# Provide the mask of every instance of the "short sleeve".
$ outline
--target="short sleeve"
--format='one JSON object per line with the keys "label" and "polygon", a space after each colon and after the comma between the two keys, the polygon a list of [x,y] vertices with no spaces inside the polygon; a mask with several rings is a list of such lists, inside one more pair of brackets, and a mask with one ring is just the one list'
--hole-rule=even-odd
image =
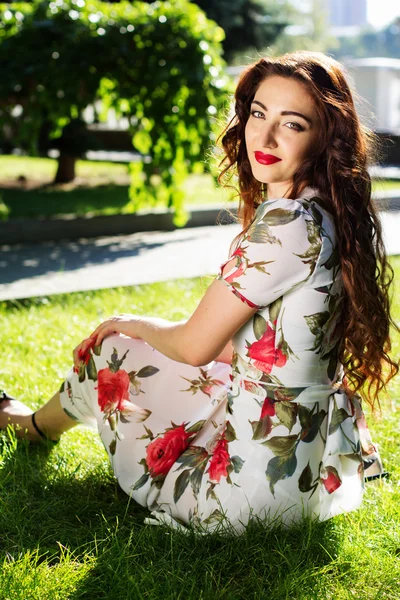
{"label": "short sleeve", "polygon": [[[321,228],[310,211],[298,201],[283,198],[264,203],[258,207],[254,221],[236,249],[226,262],[221,265],[217,278],[224,282],[236,296],[251,307],[264,308],[281,296],[294,290],[308,280],[314,272],[322,246]],[[229,268],[224,272],[224,268],[230,262]]]}

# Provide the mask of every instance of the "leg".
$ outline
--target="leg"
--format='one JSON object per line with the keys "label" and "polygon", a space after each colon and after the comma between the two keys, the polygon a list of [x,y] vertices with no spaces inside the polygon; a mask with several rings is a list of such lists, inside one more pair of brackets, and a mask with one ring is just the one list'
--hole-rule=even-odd
{"label": "leg", "polygon": [[[56,392],[50,400],[35,413],[35,417],[36,423],[40,430],[51,440],[56,440],[60,437],[62,433],[77,425],[77,421],[69,417],[64,411],[61,405],[59,392]],[[32,420],[32,410],[21,402],[13,400],[4,400],[0,406],[0,429],[5,429],[9,423],[15,428],[18,437],[26,437],[32,441],[38,441],[42,439],[33,425]]]}

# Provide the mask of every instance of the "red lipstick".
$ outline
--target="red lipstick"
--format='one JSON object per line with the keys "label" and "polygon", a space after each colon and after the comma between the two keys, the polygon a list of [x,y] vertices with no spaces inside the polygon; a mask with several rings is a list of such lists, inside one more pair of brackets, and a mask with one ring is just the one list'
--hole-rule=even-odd
{"label": "red lipstick", "polygon": [[265,154],[261,152],[257,151],[255,153],[255,157],[257,161],[258,162],[262,164],[267,165],[272,164],[281,160],[281,159],[273,155],[269,154]]}

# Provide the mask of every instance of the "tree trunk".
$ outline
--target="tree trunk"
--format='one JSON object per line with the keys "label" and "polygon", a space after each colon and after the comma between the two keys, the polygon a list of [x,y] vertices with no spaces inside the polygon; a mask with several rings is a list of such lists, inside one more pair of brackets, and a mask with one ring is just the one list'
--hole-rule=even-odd
{"label": "tree trunk", "polygon": [[74,156],[61,152],[58,161],[58,166],[56,175],[53,183],[67,183],[72,182],[75,178],[75,166],[77,158]]}

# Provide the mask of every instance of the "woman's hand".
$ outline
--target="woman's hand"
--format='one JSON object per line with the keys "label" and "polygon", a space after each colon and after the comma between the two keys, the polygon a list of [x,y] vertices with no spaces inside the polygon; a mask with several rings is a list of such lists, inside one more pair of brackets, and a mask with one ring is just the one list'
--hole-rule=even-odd
{"label": "woman's hand", "polygon": [[74,369],[78,372],[81,362],[87,363],[88,356],[88,351],[96,347],[100,346],[104,338],[110,335],[117,333],[125,335],[132,338],[141,338],[137,333],[140,321],[140,317],[132,314],[123,314],[109,318],[98,326],[90,336],[82,341],[73,351]]}
{"label": "woman's hand", "polygon": [[88,338],[94,340],[94,346],[99,346],[105,337],[112,334],[119,333],[132,338],[137,338],[141,337],[137,333],[139,324],[141,320],[140,316],[129,314],[124,314],[123,314],[109,318],[98,326],[95,330]]}

